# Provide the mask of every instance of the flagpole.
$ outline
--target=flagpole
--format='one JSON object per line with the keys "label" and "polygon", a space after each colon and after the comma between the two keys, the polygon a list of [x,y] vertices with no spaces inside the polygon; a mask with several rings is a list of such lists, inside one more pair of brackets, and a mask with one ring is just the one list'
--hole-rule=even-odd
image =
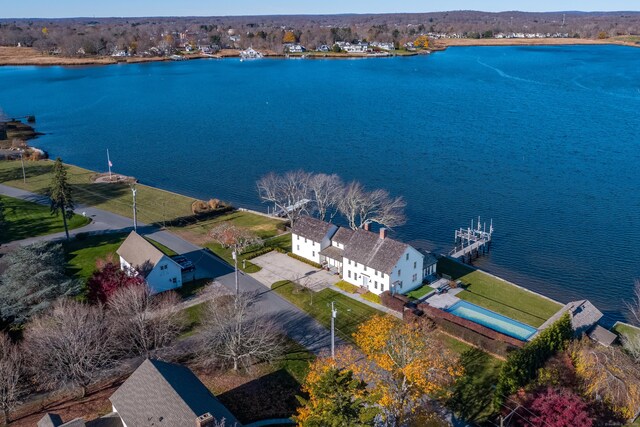
{"label": "flagpole", "polygon": [[111,163],[109,155],[109,149],[107,149],[108,169],[109,168],[109,178],[110,183],[112,181],[111,164]]}

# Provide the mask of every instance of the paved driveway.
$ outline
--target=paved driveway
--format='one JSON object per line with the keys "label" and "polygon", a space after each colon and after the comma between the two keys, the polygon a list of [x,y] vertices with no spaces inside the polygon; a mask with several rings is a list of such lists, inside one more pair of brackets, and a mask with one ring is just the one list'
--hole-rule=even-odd
{"label": "paved driveway", "polygon": [[340,279],[339,276],[335,275],[324,270],[317,269],[307,264],[292,258],[284,254],[273,251],[251,260],[251,262],[261,267],[261,271],[252,274],[252,276],[266,286],[270,287],[274,282],[285,280],[295,281],[315,291],[319,291],[337,283]]}

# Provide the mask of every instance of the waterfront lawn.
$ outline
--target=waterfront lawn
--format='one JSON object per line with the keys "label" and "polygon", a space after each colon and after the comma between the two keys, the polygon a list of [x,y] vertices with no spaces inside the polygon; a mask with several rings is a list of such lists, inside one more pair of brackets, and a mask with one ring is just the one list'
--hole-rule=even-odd
{"label": "waterfront lawn", "polygon": [[240,210],[236,211],[225,213],[210,219],[198,221],[197,223],[179,227],[171,227],[171,230],[187,236],[191,235],[191,239],[200,239],[209,240],[208,234],[212,228],[224,222],[228,222],[238,227],[246,228],[265,240],[280,235],[284,230],[284,223],[281,219],[271,218],[250,212]]}
{"label": "waterfront lawn", "polygon": [[[132,194],[128,184],[120,183],[91,183],[91,177],[96,173],[74,166],[66,165],[69,180],[76,204],[92,206],[131,218],[132,214]],[[169,220],[192,215],[191,206],[194,199],[137,183],[137,198],[138,220],[149,224],[154,223],[162,224],[163,220]],[[25,167],[27,182],[23,184],[21,162],[17,161],[0,161],[0,183],[44,195],[51,181],[52,161],[44,160],[25,162]]]}
{"label": "waterfront lawn", "polygon": [[482,272],[457,263],[447,258],[441,258],[438,262],[438,271],[445,274],[449,274],[454,280],[460,280],[464,285],[466,289],[457,294],[457,297],[534,327],[538,327],[559,310],[563,306],[550,300],[527,291],[507,282]]}
{"label": "waterfront lawn", "polygon": [[384,313],[349,297],[330,289],[325,289],[319,292],[314,292],[288,281],[280,281],[272,284],[272,290],[280,295],[314,318],[326,328],[330,328],[331,320],[331,313],[330,306],[331,302],[335,302],[335,306],[338,311],[336,319],[336,332],[344,341],[353,342],[352,335],[359,325],[375,315],[384,315]]}
{"label": "waterfront lawn", "polygon": [[[0,196],[2,202],[5,222],[0,230],[0,243],[5,243],[17,240],[60,232],[64,231],[63,221],[60,215],[52,215],[49,206],[39,204],[15,198],[4,196]],[[91,220],[80,215],[75,215],[67,221],[69,230],[83,227],[89,223]]]}
{"label": "waterfront lawn", "polygon": [[613,332],[617,334],[620,338],[625,337],[632,337],[640,335],[640,328],[638,328],[628,324],[620,322],[617,322],[611,330]]}

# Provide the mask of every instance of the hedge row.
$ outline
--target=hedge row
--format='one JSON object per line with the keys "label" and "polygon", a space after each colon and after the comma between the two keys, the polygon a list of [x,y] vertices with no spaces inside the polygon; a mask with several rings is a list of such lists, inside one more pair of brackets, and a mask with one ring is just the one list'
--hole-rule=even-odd
{"label": "hedge row", "polygon": [[573,338],[573,330],[569,314],[565,314],[560,319],[540,333],[537,337],[528,343],[520,350],[511,354],[503,365],[498,380],[495,397],[497,405],[503,403],[504,399],[513,394],[520,388],[525,386],[536,377],[538,369],[542,368],[548,359],[560,351],[565,350],[567,343]]}
{"label": "hedge row", "polygon": [[402,313],[404,310],[405,305],[409,302],[409,298],[403,295],[395,294],[397,295],[393,295],[388,291],[384,291],[380,296],[382,305],[395,311]]}
{"label": "hedge row", "polygon": [[321,269],[322,267],[320,264],[309,260],[305,258],[289,252],[289,253],[286,254],[290,257],[305,263],[318,269]]}
{"label": "hedge row", "polygon": [[245,256],[244,257],[245,260],[250,260],[262,255],[266,254],[274,250],[274,248],[269,246],[267,246],[255,251],[254,251],[250,253]]}

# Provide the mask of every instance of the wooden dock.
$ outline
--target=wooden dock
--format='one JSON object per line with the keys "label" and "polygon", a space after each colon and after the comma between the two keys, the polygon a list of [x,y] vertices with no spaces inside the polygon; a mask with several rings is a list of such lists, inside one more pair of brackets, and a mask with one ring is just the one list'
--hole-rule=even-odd
{"label": "wooden dock", "polygon": [[491,219],[489,230],[486,229],[486,223],[482,224],[479,217],[475,228],[472,219],[471,223],[471,227],[461,228],[455,231],[455,244],[454,248],[448,255],[455,259],[459,259],[463,262],[470,263],[481,255],[485,254],[489,251],[491,243],[493,231],[493,224]]}

